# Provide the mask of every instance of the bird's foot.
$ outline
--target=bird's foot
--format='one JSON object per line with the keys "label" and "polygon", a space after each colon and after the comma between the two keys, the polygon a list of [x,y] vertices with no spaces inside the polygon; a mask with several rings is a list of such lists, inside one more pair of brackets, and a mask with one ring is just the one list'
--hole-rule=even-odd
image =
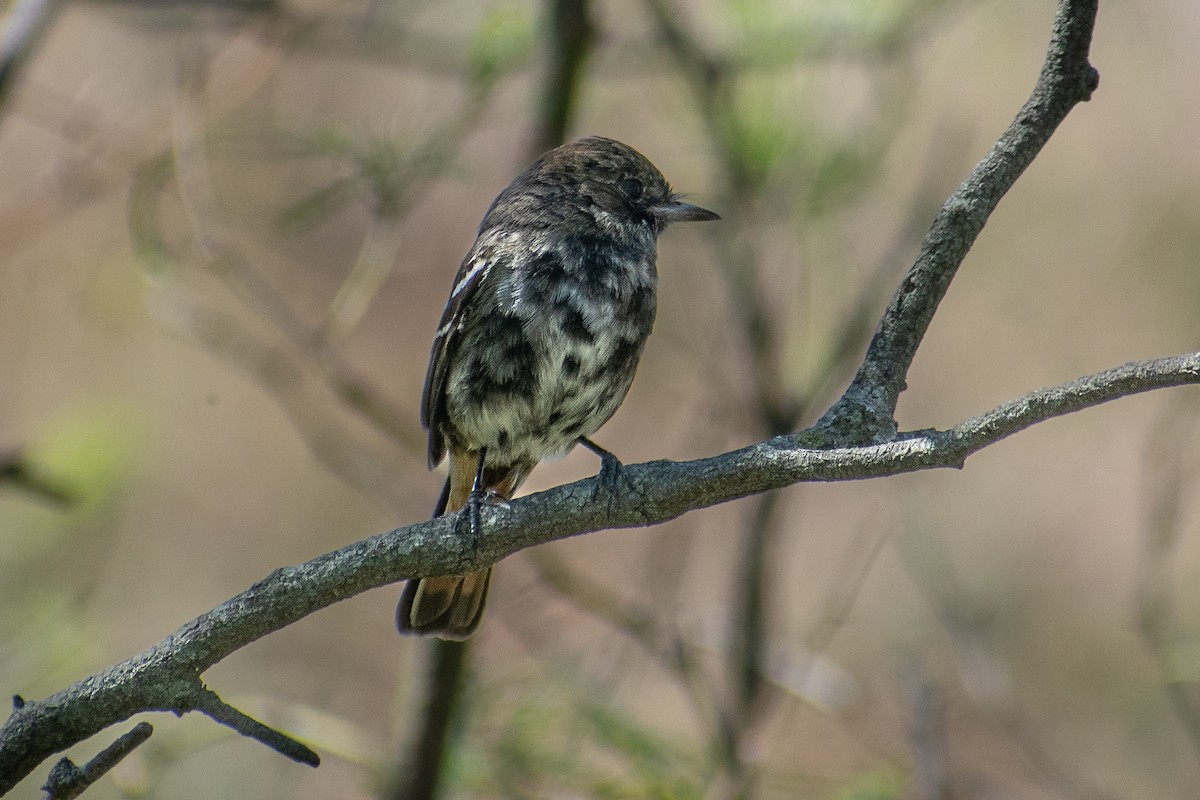
{"label": "bird's foot", "polygon": [[486,505],[507,509],[509,504],[506,498],[491,488],[485,489],[473,489],[468,498],[466,505],[459,511],[455,526],[459,535],[468,536],[473,550],[478,550],[481,539],[482,529],[482,508]]}
{"label": "bird's foot", "polygon": [[620,494],[620,486],[624,473],[624,468],[621,462],[614,454],[593,442],[586,437],[580,437],[578,441],[582,445],[598,456],[601,460],[601,467],[597,477],[597,485],[592,499],[598,500],[604,499],[610,509]]}

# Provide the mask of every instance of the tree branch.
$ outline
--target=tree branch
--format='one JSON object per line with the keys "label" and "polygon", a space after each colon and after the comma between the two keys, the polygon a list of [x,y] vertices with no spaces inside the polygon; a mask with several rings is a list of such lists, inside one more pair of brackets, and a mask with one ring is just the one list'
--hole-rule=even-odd
{"label": "tree branch", "polygon": [[536,125],[532,138],[531,157],[536,158],[546,151],[563,143],[578,95],[578,90],[584,63],[598,35],[590,17],[589,0],[550,0],[546,5],[545,12],[547,63],[544,73]]}
{"label": "tree branch", "polygon": [[914,264],[898,288],[870,344],[866,358],[845,394],[826,414],[822,422],[858,441],[882,441],[896,431],[893,416],[909,367],[938,306],[962,262],[993,210],[1036,156],[1076,103],[1087,101],[1098,86],[1099,74],[1087,61],[1099,0],[1060,0],[1048,52],[1032,94],[989,153],[941,207],[924,241]]}
{"label": "tree branch", "polygon": [[[593,477],[482,511],[486,534],[475,548],[456,533],[454,519],[444,517],[374,536],[299,565],[280,569],[242,593],[187,624],[147,651],[87,678],[46,699],[19,703],[0,731],[0,795],[52,755],[136,714],[148,711],[202,711],[275,747],[279,743],[221,703],[198,680],[203,671],[243,646],[331,604],[405,578],[470,572],[530,546],[602,529],[653,525],[698,509],[801,482],[864,479],[934,468],[961,467],[969,455],[1033,424],[1131,394],[1171,386],[1200,383],[1200,353],[1138,362],[1029,394],[944,431],[897,433],[892,415],[909,366],[939,301],[989,214],[1073,106],[1090,95],[1098,78],[1086,60],[1097,0],[1060,0],[1048,56],[1032,96],[999,142],[939,211],[916,261],[888,307],[857,376],[840,401],[810,431],[783,435],[733,452],[689,462],[658,461],[626,467],[613,503],[595,503],[601,485]],[[297,746],[289,755],[312,764],[316,755],[279,733],[278,737]]]}
{"label": "tree branch", "polygon": [[969,455],[1034,424],[1130,395],[1159,388],[1200,383],[1200,353],[1137,362],[1025,395],[947,430],[906,433],[887,443],[813,450],[804,442],[825,432],[815,431],[778,437],[729,453],[688,462],[658,461],[626,466],[613,504],[592,502],[601,486],[594,477],[482,510],[485,533],[475,550],[457,534],[452,515],[379,534],[296,566],[279,569],[262,581],[187,624],[147,651],[87,678],[46,699],[28,701],[15,710],[0,731],[0,792],[6,792],[49,756],[135,714],[147,711],[183,712],[197,708],[198,675],[239,648],[331,604],[405,578],[470,572],[531,546],[603,529],[647,526],[673,519],[687,512],[800,482],[865,479],[935,468],[960,468]]}

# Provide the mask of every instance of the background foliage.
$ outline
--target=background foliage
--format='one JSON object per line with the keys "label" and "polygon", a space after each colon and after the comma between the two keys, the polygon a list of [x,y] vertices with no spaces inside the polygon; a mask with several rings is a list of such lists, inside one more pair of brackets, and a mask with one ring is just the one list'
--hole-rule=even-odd
{"label": "background foliage", "polygon": [[[0,686],[36,698],[133,652],[276,568],[429,514],[441,478],[427,473],[416,411],[431,335],[454,272],[489,201],[544,143],[555,54],[549,6],[515,2],[309,4],[82,4],[63,7],[0,108],[0,448],[19,479],[0,486]],[[1185,390],[1131,399],[1033,429],[975,457],[961,474],[917,474],[873,483],[804,486],[697,514],[654,530],[598,534],[524,553],[500,566],[486,625],[475,643],[446,773],[454,797],[1184,797],[1197,780],[1200,724],[1189,699],[1195,675],[1195,401]],[[676,6],[645,0],[594,4],[566,135],[603,134],[631,142],[726,223],[663,237],[659,322],[629,400],[597,439],[628,462],[707,455],[810,422],[837,393],[937,205],[990,145],[1029,91],[1043,53],[1052,9],[1045,3],[719,1]],[[1074,113],[992,219],[947,298],[912,370],[898,418],[904,427],[945,426],[1028,390],[1134,359],[1195,348],[1198,100],[1194,92],[1200,12],[1183,0],[1144,7],[1105,5],[1092,50],[1102,89]],[[92,797],[370,797],[390,785],[422,714],[428,645],[393,635],[394,592],[371,592],[248,647],[205,676],[232,702],[307,739],[325,758],[313,772],[200,719],[164,720],[151,740],[92,791]],[[594,458],[579,452],[535,471],[529,491],[593,473]]]}

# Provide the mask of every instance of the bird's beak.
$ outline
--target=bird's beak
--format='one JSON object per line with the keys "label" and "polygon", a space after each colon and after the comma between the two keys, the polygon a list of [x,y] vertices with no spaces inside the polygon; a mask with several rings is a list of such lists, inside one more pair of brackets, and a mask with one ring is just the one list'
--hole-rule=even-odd
{"label": "bird's beak", "polygon": [[664,223],[691,221],[705,221],[720,220],[719,215],[707,209],[672,198],[664,202],[654,205],[650,209],[654,216]]}

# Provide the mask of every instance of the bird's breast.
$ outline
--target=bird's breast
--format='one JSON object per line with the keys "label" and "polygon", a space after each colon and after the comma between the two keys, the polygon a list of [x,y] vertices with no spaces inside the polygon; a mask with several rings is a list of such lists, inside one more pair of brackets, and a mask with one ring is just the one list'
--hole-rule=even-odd
{"label": "bird's breast", "polygon": [[551,249],[531,256],[496,283],[492,307],[480,315],[471,335],[461,348],[447,385],[447,418],[461,446],[488,449],[489,464],[531,463],[567,451],[579,436],[589,436],[612,416],[630,388],[643,346],[653,326],[656,305],[654,253],[588,243],[565,252]]}

